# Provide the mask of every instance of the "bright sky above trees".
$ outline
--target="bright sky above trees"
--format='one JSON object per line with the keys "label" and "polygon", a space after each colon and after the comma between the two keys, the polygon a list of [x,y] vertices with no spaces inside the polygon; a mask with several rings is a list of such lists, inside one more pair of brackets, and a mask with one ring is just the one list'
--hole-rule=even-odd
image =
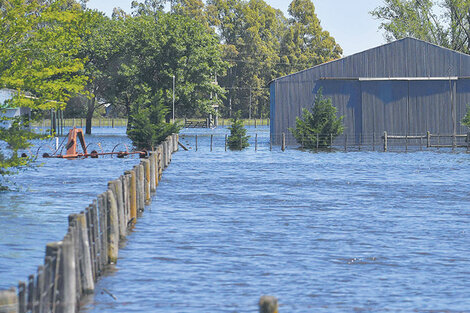
{"label": "bright sky above trees", "polygon": [[[385,43],[381,30],[377,29],[380,23],[368,13],[382,4],[383,0],[313,0],[316,9],[316,13],[321,22],[323,29],[328,30],[344,50],[344,57]],[[110,15],[114,7],[120,7],[129,13],[131,0],[90,0],[87,7],[98,9]],[[270,5],[275,8],[280,9],[287,15],[287,10],[290,0],[264,0]]]}

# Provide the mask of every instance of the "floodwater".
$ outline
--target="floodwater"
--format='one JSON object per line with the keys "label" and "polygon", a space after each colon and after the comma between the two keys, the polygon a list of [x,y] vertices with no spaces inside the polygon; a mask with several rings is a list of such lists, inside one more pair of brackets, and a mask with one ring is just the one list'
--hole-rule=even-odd
{"label": "floodwater", "polygon": [[[138,158],[119,159],[110,157],[94,159],[69,160],[59,159],[44,159],[39,156],[38,161],[41,166],[21,172],[17,175],[9,177],[8,183],[14,190],[6,192],[0,192],[0,290],[16,286],[19,280],[26,281],[28,276],[35,273],[38,266],[44,263],[46,243],[62,240],[67,231],[68,225],[68,215],[82,211],[101,193],[107,190],[107,182],[118,178],[123,172],[139,162]],[[125,150],[124,143],[131,149],[130,141],[124,136],[125,128],[93,128],[93,136],[86,136],[85,140],[89,150],[106,151],[112,151],[118,143],[116,150]],[[39,142],[32,151],[35,155],[39,149],[40,156],[45,152],[52,154],[55,149],[55,140]],[[64,138],[60,138],[60,144]]]}
{"label": "floodwater", "polygon": [[96,287],[96,294],[84,308],[82,312],[257,312],[257,301],[262,294],[278,296],[281,312],[437,312],[470,312],[470,253],[469,249],[470,193],[470,155],[463,153],[422,152],[406,153],[359,152],[310,153],[292,149],[282,153],[277,147],[270,152],[267,143],[267,129],[257,130],[262,143],[257,152],[252,147],[242,152],[224,152],[223,131],[218,130],[211,153],[209,131],[193,131],[190,135],[199,134],[197,153],[193,136],[187,136],[182,140],[193,150],[176,152],[169,168],[165,171],[153,202],[147,209],[119,255],[119,260],[114,272],[101,280]]}
{"label": "floodwater", "polygon": [[[292,149],[282,152],[276,147],[269,151],[268,128],[250,128],[252,146],[241,152],[224,152],[224,130],[185,130],[181,141],[192,149],[175,153],[153,200],[119,252],[119,260],[114,270],[96,284],[96,294],[87,301],[81,312],[257,312],[257,301],[262,294],[277,296],[281,312],[470,312],[470,252],[469,248],[470,194],[470,155],[463,152],[428,151],[407,153],[359,152],[332,152],[310,153]],[[55,160],[34,172],[24,172],[18,180],[25,182],[33,178],[36,183],[28,183],[31,193],[1,195],[0,215],[4,216],[0,222],[1,234],[8,230],[7,244],[0,238],[0,287],[7,287],[31,273],[42,261],[46,241],[60,240],[65,233],[67,215],[79,211],[106,188],[106,182],[132,166],[138,160],[112,161],[99,159],[78,161],[86,167],[82,171],[69,165],[74,161]],[[258,152],[253,148],[255,132],[259,137]],[[215,133],[212,152],[210,146],[210,133]],[[198,134],[198,151],[195,151],[195,134]],[[21,209],[8,210],[6,205]]]}

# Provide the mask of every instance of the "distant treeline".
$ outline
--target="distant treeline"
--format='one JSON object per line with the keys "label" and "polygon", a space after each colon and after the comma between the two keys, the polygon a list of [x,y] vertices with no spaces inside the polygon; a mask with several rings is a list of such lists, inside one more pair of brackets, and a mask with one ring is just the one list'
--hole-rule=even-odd
{"label": "distant treeline", "polygon": [[119,8],[114,9],[111,19],[97,12],[88,12],[91,17],[88,29],[82,45],[82,57],[87,59],[85,67],[90,78],[87,89],[94,97],[86,101],[74,99],[66,112],[66,116],[86,117],[90,120],[95,109],[112,102],[115,115],[126,116],[133,113],[136,103],[155,102],[154,97],[158,97],[163,106],[167,108],[166,115],[171,115],[173,96],[173,76],[175,76],[175,112],[177,117],[201,117],[210,112],[213,104],[218,104],[220,116],[231,117],[233,112],[241,111],[243,117],[269,118],[269,96],[268,83],[273,79],[340,57],[342,50],[328,32],[323,30],[316,15],[314,6],[310,0],[294,0],[289,7],[289,17],[285,17],[282,11],[273,8],[262,0],[209,0],[205,4],[200,0],[146,1],[142,2],[132,1],[132,12],[128,13]]}

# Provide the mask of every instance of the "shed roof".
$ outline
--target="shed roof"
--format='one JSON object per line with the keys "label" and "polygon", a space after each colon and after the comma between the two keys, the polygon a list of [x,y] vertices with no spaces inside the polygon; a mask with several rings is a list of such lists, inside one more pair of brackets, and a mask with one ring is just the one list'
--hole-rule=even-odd
{"label": "shed roof", "polygon": [[374,77],[378,78],[415,77],[470,77],[470,55],[449,49],[421,40],[409,37],[401,39],[376,47],[339,59],[324,63],[286,76],[280,77],[270,82],[294,80],[299,77],[315,79],[324,78],[347,78]]}

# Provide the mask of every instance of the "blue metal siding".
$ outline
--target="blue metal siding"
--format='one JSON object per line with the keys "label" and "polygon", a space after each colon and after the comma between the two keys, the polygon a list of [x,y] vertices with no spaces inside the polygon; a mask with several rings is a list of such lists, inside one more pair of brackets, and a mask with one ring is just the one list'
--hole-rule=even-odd
{"label": "blue metal siding", "polygon": [[[271,134],[279,137],[282,132],[289,133],[288,128],[295,126],[295,118],[300,115],[302,108],[307,107],[312,103],[315,91],[322,86],[324,90],[324,95],[331,97],[340,114],[345,115],[344,121],[347,136],[369,135],[373,133],[381,133],[385,130],[396,135],[407,134],[411,135],[424,133],[427,131],[451,134],[453,130],[453,121],[450,103],[449,81],[441,80],[401,81],[393,80],[387,81],[386,78],[409,77],[460,77],[470,76],[470,56],[415,39],[406,38],[341,59],[323,64],[276,80],[270,85],[274,90],[275,97],[271,101],[272,119]],[[459,79],[452,88],[456,111],[457,133],[465,133],[467,129],[459,124],[465,113],[465,105],[470,103],[470,79]],[[385,78],[379,81],[370,81],[344,80],[344,78]],[[293,141],[292,136],[288,136],[288,143]],[[321,78],[330,78],[333,80],[325,80]],[[361,117],[357,116],[361,111]]]}

